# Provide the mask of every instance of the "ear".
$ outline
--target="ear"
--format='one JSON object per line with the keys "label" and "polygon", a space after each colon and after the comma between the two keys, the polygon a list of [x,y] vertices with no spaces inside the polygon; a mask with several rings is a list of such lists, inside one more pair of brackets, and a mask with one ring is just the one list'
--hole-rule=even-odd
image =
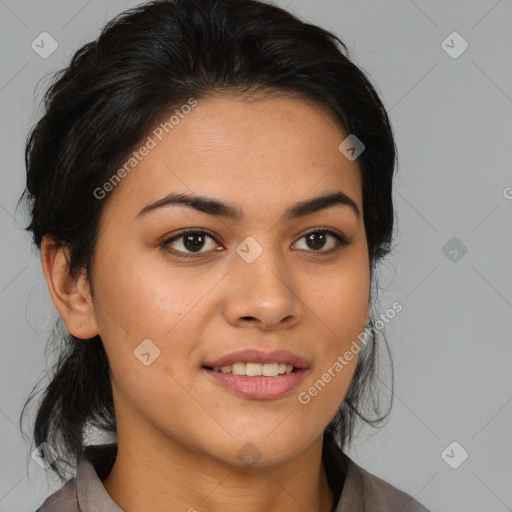
{"label": "ear", "polygon": [[92,338],[99,334],[94,313],[94,308],[85,270],[85,268],[76,279],[69,273],[69,249],[64,246],[59,247],[52,235],[44,235],[41,245],[41,263],[51,297],[56,308],[70,333],[77,338],[86,339]]}

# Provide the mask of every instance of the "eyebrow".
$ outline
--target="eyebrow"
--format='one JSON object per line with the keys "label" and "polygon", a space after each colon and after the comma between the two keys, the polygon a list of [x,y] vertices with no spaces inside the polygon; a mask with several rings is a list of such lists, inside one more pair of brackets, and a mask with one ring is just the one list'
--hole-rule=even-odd
{"label": "eyebrow", "polygon": [[[244,215],[242,210],[236,205],[231,203],[227,203],[209,197],[189,194],[177,193],[172,193],[157,201],[146,206],[138,213],[136,217],[140,217],[159,208],[171,205],[183,205],[197,210],[204,213],[236,220],[242,219]],[[341,191],[336,192],[299,202],[291,206],[283,215],[281,221],[289,221],[304,216],[338,205],[343,205],[347,206],[359,217],[360,211],[357,205],[351,198]]]}

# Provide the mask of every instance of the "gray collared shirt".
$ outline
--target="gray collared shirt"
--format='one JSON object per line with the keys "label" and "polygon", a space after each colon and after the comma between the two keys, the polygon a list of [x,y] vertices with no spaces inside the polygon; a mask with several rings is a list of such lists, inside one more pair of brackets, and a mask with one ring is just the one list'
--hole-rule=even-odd
{"label": "gray collared shirt", "polygon": [[[113,463],[112,456],[112,449],[117,443],[106,445],[87,446],[88,454],[97,454],[89,459],[84,451],[79,461],[76,477],[70,480],[60,489],[46,499],[36,512],[124,512],[114,501],[107,492],[102,483],[102,479],[106,478],[104,464],[102,469],[101,452],[110,453],[110,460],[105,463],[110,469]],[[342,457],[339,461],[343,461],[346,469],[346,475],[340,497],[334,512],[430,512],[410,496],[360,467],[340,450],[338,456]],[[103,455],[104,462],[107,455]],[[341,474],[345,471],[340,468]]]}

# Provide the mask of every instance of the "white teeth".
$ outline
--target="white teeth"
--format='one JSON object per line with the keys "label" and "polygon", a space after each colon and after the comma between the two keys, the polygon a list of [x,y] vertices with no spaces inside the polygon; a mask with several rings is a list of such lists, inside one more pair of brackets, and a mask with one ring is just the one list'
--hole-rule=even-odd
{"label": "white teeth", "polygon": [[238,363],[234,363],[232,366],[232,373],[236,375],[245,375],[245,364],[240,362]]}
{"label": "white teeth", "polygon": [[245,374],[248,376],[261,376],[262,374],[262,364],[258,363],[252,363],[248,362],[245,366]]}
{"label": "white teeth", "polygon": [[262,374],[263,376],[274,377],[278,375],[279,375],[279,364],[277,363],[270,363],[266,364],[262,364]]}
{"label": "white teeth", "polygon": [[232,365],[228,365],[220,367],[215,367],[214,370],[218,372],[228,373],[232,373],[236,375],[257,376],[275,377],[287,373],[291,373],[293,370],[293,365],[284,363],[264,363],[264,364],[249,362],[237,362]]}

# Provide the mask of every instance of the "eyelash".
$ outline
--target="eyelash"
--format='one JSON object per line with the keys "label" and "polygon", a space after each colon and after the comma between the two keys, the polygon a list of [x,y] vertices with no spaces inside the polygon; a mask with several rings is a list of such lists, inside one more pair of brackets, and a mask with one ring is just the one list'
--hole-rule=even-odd
{"label": "eyelash", "polygon": [[[325,233],[334,237],[337,242],[337,244],[335,248],[325,251],[305,250],[309,252],[321,255],[328,255],[338,251],[341,247],[350,245],[350,242],[341,234],[333,230],[326,228],[316,228],[302,235],[298,240],[302,239],[309,235],[317,233]],[[189,234],[201,234],[206,235],[211,238],[217,243],[219,244],[218,240],[210,233],[202,228],[198,228],[196,229],[184,231],[179,234],[167,239],[161,244],[162,248],[165,248],[172,243],[181,238]],[[181,251],[176,251],[172,250],[171,253],[175,256],[188,259],[199,257],[205,252],[212,252],[210,251],[205,251],[193,253],[184,253]]]}

